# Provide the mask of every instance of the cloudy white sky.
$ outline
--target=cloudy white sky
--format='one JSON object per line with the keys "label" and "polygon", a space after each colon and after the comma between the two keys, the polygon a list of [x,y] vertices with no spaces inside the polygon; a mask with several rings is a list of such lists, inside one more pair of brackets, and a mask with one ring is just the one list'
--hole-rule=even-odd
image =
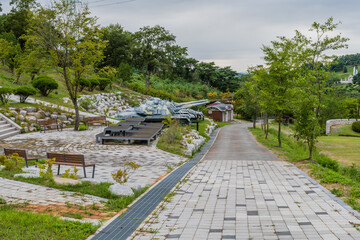
{"label": "cloudy white sky", "polygon": [[[88,2],[92,13],[99,18],[99,23],[105,26],[114,23],[119,23],[127,30],[134,32],[143,26],[149,26],[160,25],[164,27],[177,37],[177,43],[182,46],[188,47],[189,56],[202,61],[213,61],[220,66],[229,66],[238,71],[244,72],[248,67],[263,63],[261,47],[262,43],[266,45],[277,36],[285,35],[291,37],[295,29],[306,32],[314,21],[323,22],[331,16],[342,23],[338,28],[337,32],[341,32],[343,36],[350,38],[348,49],[337,51],[339,55],[345,54],[360,53],[360,0],[226,0],[98,0],[82,0]],[[0,0],[3,4],[3,11],[7,12],[11,8],[7,5],[11,0]],[[43,5],[49,4],[51,0],[37,0]]]}

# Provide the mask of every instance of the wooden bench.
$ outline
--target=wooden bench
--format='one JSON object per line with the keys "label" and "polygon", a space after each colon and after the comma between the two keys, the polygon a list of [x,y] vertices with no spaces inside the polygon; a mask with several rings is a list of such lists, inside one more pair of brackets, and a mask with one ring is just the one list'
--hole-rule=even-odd
{"label": "wooden bench", "polygon": [[4,149],[4,152],[6,156],[10,156],[15,153],[16,153],[25,160],[26,164],[26,167],[28,167],[28,161],[34,161],[34,159],[37,163],[38,162],[38,158],[28,158],[28,157],[25,150],[17,149]]}
{"label": "wooden bench", "polygon": [[105,116],[98,116],[96,117],[86,117],[84,120],[85,126],[89,126],[91,124],[97,123],[104,124],[108,126],[109,126],[109,121],[107,121]]}
{"label": "wooden bench", "polygon": [[41,131],[41,127],[43,130],[45,134],[45,130],[50,127],[56,127],[59,132],[59,128],[60,128],[62,132],[63,126],[62,122],[59,123],[57,120],[58,119],[51,119],[49,120],[42,120],[38,121],[40,128],[40,133]]}
{"label": "wooden bench", "polygon": [[84,175],[85,179],[86,177],[86,173],[85,168],[87,167],[91,167],[92,165],[93,169],[92,178],[94,178],[95,170],[95,164],[85,164],[85,162],[84,155],[80,154],[71,154],[51,153],[47,153],[47,158],[50,159],[55,159],[54,165],[55,164],[59,165],[58,166],[58,171],[57,175],[61,174],[60,173],[60,167],[61,165],[74,166],[78,166],[83,167]]}

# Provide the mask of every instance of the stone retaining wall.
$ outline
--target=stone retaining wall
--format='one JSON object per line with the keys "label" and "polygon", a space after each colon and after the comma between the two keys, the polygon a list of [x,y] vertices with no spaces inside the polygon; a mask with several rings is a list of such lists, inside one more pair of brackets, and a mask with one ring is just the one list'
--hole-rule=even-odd
{"label": "stone retaining wall", "polygon": [[332,119],[327,121],[326,122],[326,134],[329,134],[331,129],[331,126],[338,125],[351,125],[354,121],[355,123],[356,119]]}

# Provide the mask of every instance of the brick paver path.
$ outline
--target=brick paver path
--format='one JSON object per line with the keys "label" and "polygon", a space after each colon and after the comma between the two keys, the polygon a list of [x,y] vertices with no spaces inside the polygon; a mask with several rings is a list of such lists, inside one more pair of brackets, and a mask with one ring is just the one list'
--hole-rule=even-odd
{"label": "brick paver path", "polygon": [[45,205],[56,204],[64,204],[68,202],[73,204],[86,205],[95,203],[99,203],[102,201],[107,201],[107,199],[99,197],[88,195],[74,194],[74,192],[64,191],[42,186],[12,180],[0,178],[0,198],[4,199],[9,203],[25,203]]}
{"label": "brick paver path", "polygon": [[268,150],[257,143],[245,125],[231,125],[223,128],[214,144],[202,162],[192,169],[183,182],[179,185],[171,201],[165,201],[138,229],[133,235],[134,239],[278,239],[360,239],[360,233],[352,224],[360,224],[360,221],[341,205],[333,199],[318,185],[310,181],[295,167],[287,162],[281,161]]}

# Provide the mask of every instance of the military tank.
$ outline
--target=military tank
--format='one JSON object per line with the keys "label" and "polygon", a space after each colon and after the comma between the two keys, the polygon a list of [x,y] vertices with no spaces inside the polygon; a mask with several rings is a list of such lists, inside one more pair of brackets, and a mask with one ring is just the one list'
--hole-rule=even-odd
{"label": "military tank", "polygon": [[120,119],[133,118],[145,118],[145,121],[154,122],[161,121],[170,116],[172,119],[176,119],[184,123],[189,123],[193,120],[201,119],[205,118],[202,112],[189,109],[192,107],[204,105],[208,103],[208,100],[202,100],[180,103],[171,102],[166,100],[163,100],[159,98],[154,97],[149,100],[140,104],[140,106],[132,108],[129,108],[119,113],[116,118]]}

